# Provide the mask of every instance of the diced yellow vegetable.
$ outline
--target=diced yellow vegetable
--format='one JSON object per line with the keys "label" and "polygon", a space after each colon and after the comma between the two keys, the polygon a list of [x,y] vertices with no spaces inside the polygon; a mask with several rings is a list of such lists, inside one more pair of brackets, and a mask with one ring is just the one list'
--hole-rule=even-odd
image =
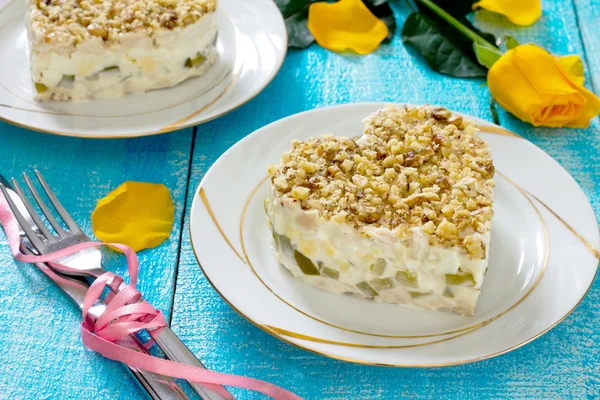
{"label": "diced yellow vegetable", "polygon": [[466,282],[466,286],[473,286],[475,285],[475,281],[471,273],[462,273],[460,274],[450,274],[446,275],[446,284],[451,285],[463,285],[463,287]]}
{"label": "diced yellow vegetable", "polygon": [[417,288],[418,286],[418,281],[416,275],[409,273],[411,272],[405,271],[398,271],[395,277],[399,284],[400,284],[407,287],[413,288]]}

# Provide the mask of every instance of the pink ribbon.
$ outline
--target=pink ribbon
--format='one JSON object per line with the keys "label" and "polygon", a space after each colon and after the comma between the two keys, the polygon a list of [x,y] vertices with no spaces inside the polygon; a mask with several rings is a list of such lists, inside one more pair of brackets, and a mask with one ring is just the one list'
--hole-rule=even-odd
{"label": "pink ribbon", "polygon": [[167,360],[133,350],[128,336],[145,329],[153,339],[145,346],[150,347],[167,323],[163,314],[141,298],[140,292],[136,290],[138,271],[138,257],[132,249],[122,244],[93,242],[79,244],[48,254],[40,256],[24,255],[20,250],[20,232],[19,225],[4,197],[0,194],[0,223],[4,228],[12,254],[17,261],[36,264],[52,281],[78,285],[65,279],[43,263],[49,263],[55,270],[68,272],[71,268],[55,261],[74,254],[84,249],[108,244],[122,251],[127,258],[130,284],[123,286],[117,294],[110,293],[104,300],[107,304],[106,311],[95,321],[88,317],[89,308],[100,298],[105,287],[118,288],[123,282],[123,278],[108,272],[96,278],[87,291],[82,312],[81,334],[84,345],[110,359],[122,362],[130,366],[173,378],[178,378],[202,385],[228,399],[232,399],[231,395],[220,386],[227,385],[253,390],[277,399],[286,400],[301,400],[301,398],[286,390],[266,382],[254,379],[210,371],[197,367]]}

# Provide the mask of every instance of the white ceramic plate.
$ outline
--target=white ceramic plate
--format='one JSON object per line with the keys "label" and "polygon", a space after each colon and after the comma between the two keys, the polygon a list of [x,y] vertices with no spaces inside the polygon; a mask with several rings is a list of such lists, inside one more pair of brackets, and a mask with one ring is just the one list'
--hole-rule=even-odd
{"label": "white ceramic plate", "polygon": [[217,45],[219,56],[216,63],[206,75],[188,80],[172,88],[153,91],[112,100],[98,100],[74,103],[58,102],[37,103],[34,99],[35,89],[29,74],[29,49],[24,21],[27,4],[25,0],[0,0],[0,119],[26,128],[55,134],[72,136],[117,138],[158,134],[199,124],[208,121],[226,113],[245,103],[264,89],[277,73],[285,57],[287,46],[287,36],[285,24],[280,13],[272,0],[254,0],[250,2],[235,0],[219,0],[218,12],[219,22],[219,33]]}
{"label": "white ceramic plate", "polygon": [[572,177],[552,158],[530,142],[496,125],[474,118],[492,150],[497,173],[492,237],[489,266],[475,316],[467,318],[452,314],[421,311],[344,296],[337,296],[308,286],[294,279],[277,261],[271,249],[271,236],[266,223],[262,200],[267,197],[269,182],[265,179],[268,165],[279,161],[280,153],[288,149],[292,138],[303,139],[328,132],[351,137],[362,134],[362,118],[386,104],[382,103],[365,103],[323,108],[295,115],[273,123],[253,133],[228,150],[211,168],[200,185],[192,207],[190,228],[193,247],[204,273],[217,291],[235,310],[262,329],[287,342],[328,357],[366,364],[409,367],[444,366],[472,362],[502,354],[525,344],[546,332],[565,318],[579,303],[591,285],[598,267],[600,239],[595,215],[586,197]]}

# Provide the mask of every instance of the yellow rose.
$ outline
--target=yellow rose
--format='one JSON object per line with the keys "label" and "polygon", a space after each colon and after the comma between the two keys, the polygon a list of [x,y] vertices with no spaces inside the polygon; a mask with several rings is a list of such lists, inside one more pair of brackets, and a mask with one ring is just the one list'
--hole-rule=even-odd
{"label": "yellow rose", "polygon": [[489,90],[497,102],[505,109],[520,119],[536,126],[584,128],[588,127],[591,119],[600,114],[600,99],[584,87],[580,60],[575,55],[559,58],[532,44],[525,44],[513,48],[500,57],[490,69],[487,77]]}
{"label": "yellow rose", "polygon": [[482,0],[472,5],[474,9],[481,8],[504,15],[508,20],[515,24],[525,26],[533,24],[542,14],[541,0]]}

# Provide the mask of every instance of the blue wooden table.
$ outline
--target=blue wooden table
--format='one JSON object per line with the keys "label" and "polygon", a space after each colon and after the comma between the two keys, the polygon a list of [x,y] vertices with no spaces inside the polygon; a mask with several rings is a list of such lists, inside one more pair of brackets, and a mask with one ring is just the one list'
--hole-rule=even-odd
{"label": "blue wooden table", "polygon": [[[140,289],[147,299],[166,314],[174,330],[211,370],[246,375],[273,382],[309,399],[361,399],[600,398],[600,282],[596,282],[582,304],[565,321],[538,340],[508,354],[475,364],[439,369],[396,369],[355,365],[329,359],[294,348],[262,332],[233,311],[207,283],[193,256],[188,229],[189,211],[196,187],[215,160],[238,140],[270,122],[307,109],[343,103],[366,101],[387,101],[437,104],[491,121],[490,96],[482,80],[453,79],[431,72],[425,63],[413,57],[403,45],[397,32],[391,43],[366,56],[339,55],[314,45],[305,51],[290,51],[278,76],[259,96],[230,114],[195,128],[155,137],[121,140],[84,140],[46,135],[0,123],[0,173],[11,176],[38,167],[85,231],[91,235],[90,216],[96,201],[125,180],[165,183],[170,190],[176,204],[176,221],[170,239],[157,248],[141,252]],[[34,266],[15,263],[9,255],[4,234],[0,232],[0,399],[135,399],[143,396],[119,365],[83,348],[79,335],[80,313]],[[543,0],[544,16],[532,27],[516,28],[503,18],[484,11],[477,13],[474,23],[490,32],[513,35],[521,42],[534,42],[557,54],[580,54],[585,63],[587,87],[600,93],[600,0]],[[529,139],[557,159],[579,182],[599,215],[600,211],[600,123],[597,118],[586,130],[533,128],[501,110],[500,124]],[[124,274],[124,260],[107,250],[107,268]],[[401,1],[394,8],[400,22],[411,12]],[[240,399],[259,397],[233,390]]]}

